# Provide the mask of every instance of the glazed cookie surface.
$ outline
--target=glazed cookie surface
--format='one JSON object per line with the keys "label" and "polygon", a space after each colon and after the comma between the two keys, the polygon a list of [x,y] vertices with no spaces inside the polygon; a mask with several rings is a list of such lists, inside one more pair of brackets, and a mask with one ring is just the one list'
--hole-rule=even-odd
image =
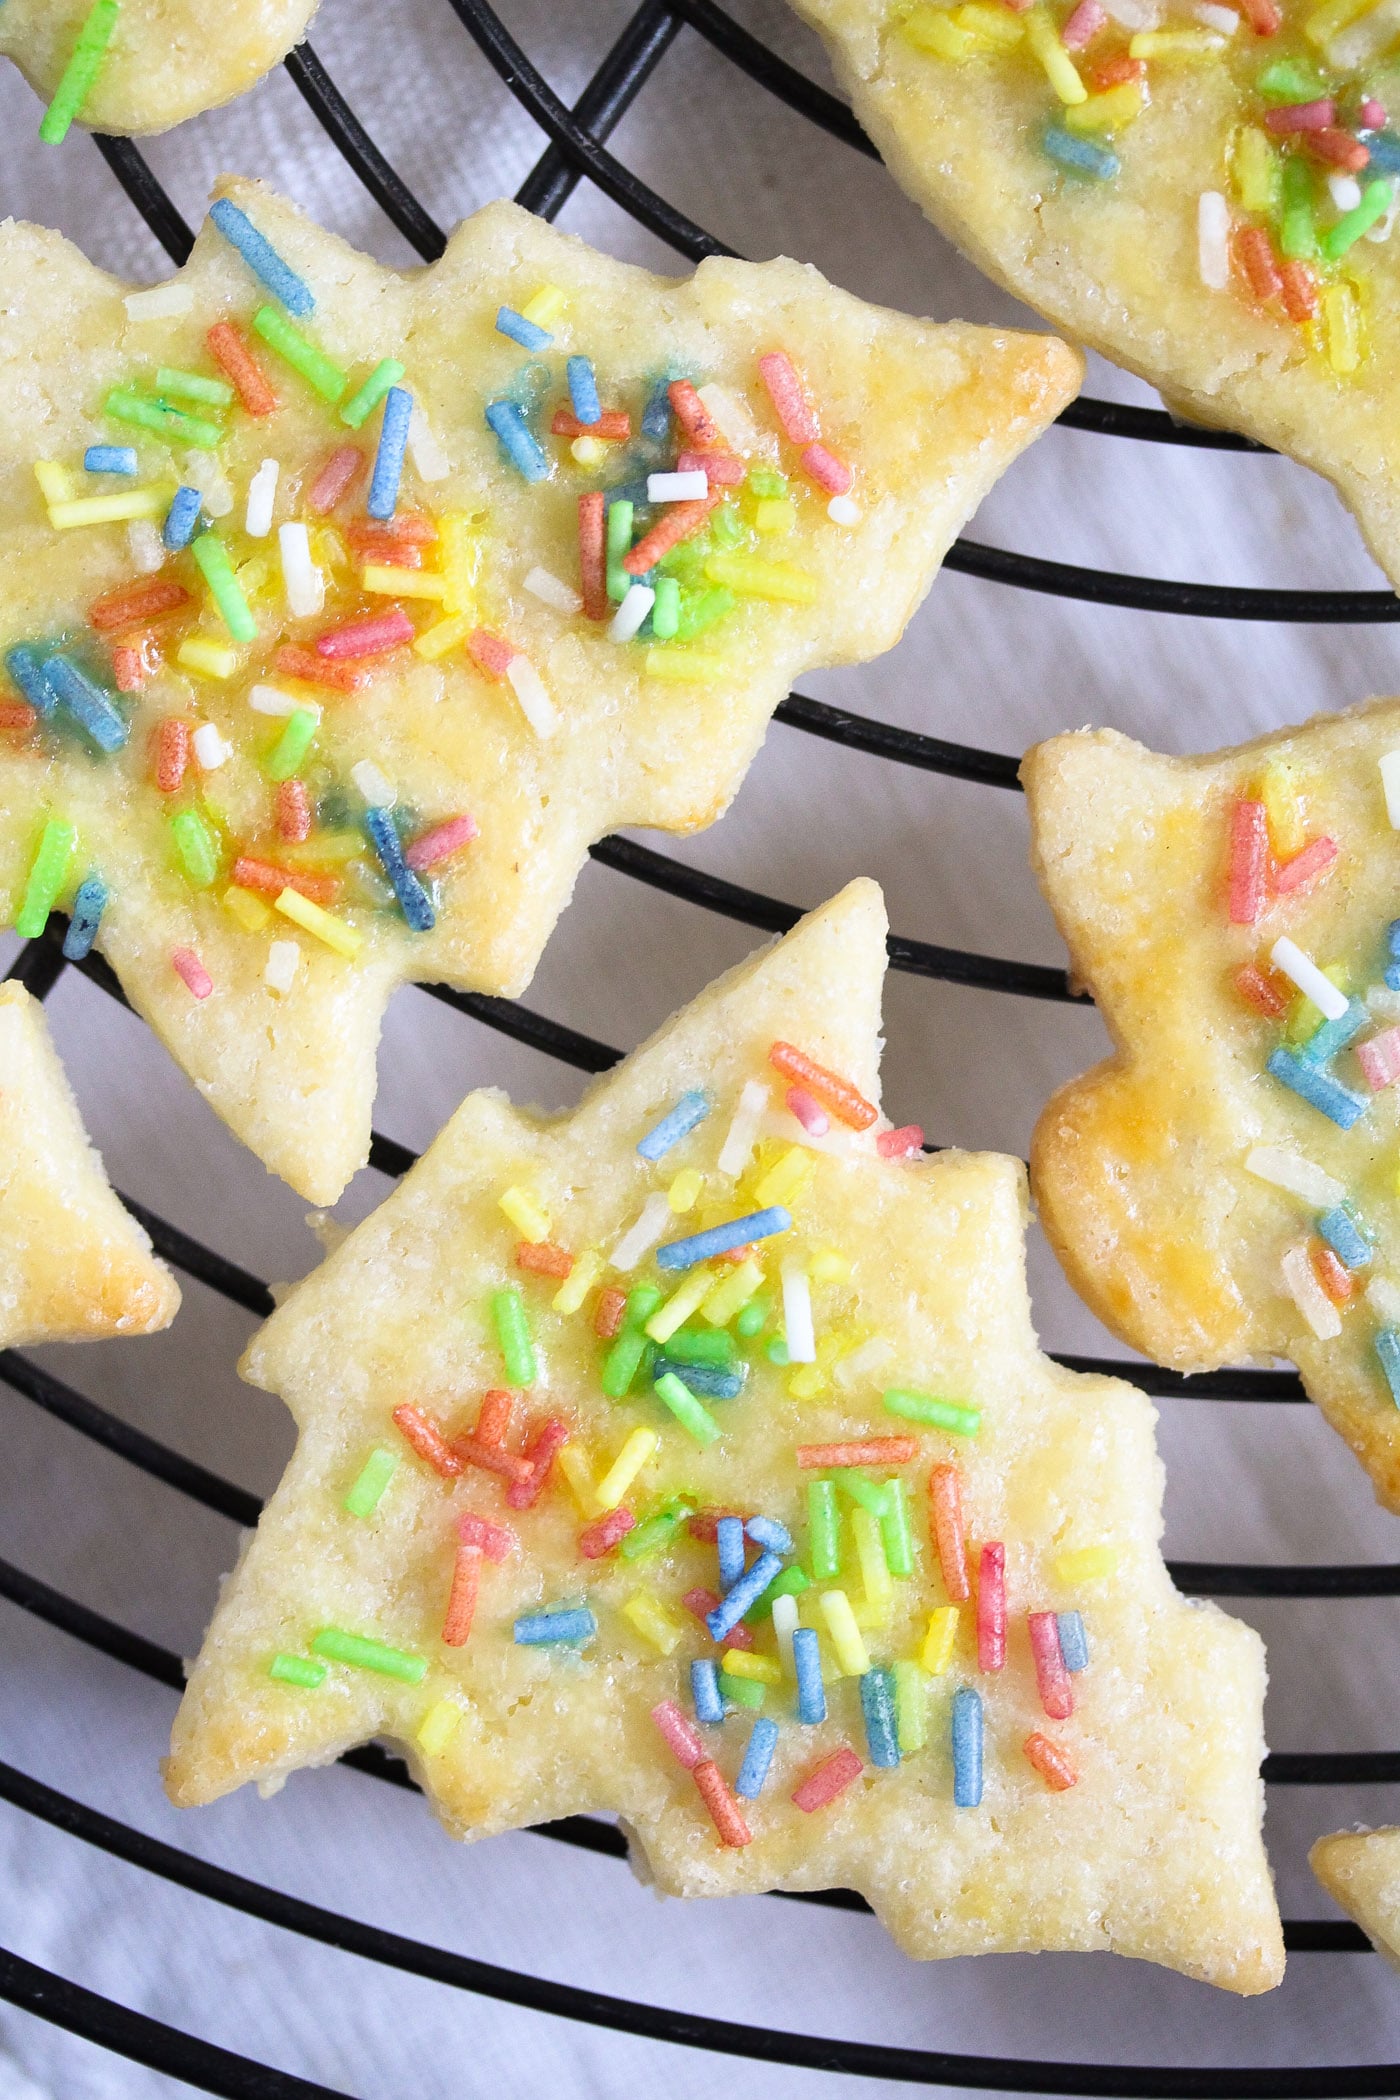
{"label": "glazed cookie surface", "polygon": [[1174,0],[1041,0],[1015,8],[993,0],[939,6],[922,0],[793,0],[797,10],[824,37],[840,80],[899,184],[988,275],[1068,333],[1154,384],[1184,418],[1249,434],[1305,463],[1334,482],[1391,581],[1400,581],[1400,254],[1390,232],[1400,177],[1400,132],[1387,115],[1400,109],[1400,26],[1388,4],[1242,0],[1239,8]]}
{"label": "glazed cookie surface", "polygon": [[1400,1828],[1383,1828],[1372,1830],[1341,1832],[1319,1838],[1310,1850],[1309,1863],[1321,1885],[1361,1927],[1377,1950],[1395,1967],[1400,1969]]}
{"label": "glazed cookie surface", "polygon": [[1311,1396],[1367,1467],[1381,1502],[1400,1511],[1400,1208],[1396,1166],[1400,1118],[1400,922],[1395,921],[1400,801],[1392,785],[1400,759],[1400,703],[1391,699],[1207,758],[1168,759],[1107,730],[1058,737],[1030,752],[1025,763],[1036,871],[1070,949],[1072,971],[1096,996],[1118,1052],[1056,1095],[1040,1116],[1031,1153],[1039,1215],[1076,1289],[1116,1334],[1157,1361],[1187,1372],[1279,1356],[1296,1362]]}
{"label": "glazed cookie surface", "polygon": [[153,1256],[148,1237],[115,1196],[86,1134],[39,1005],[17,982],[0,983],[0,1347],[153,1333],[169,1325],[179,1305],[179,1291],[169,1271]]}
{"label": "glazed cookie surface", "polygon": [[[1081,361],[1054,339],[918,322],[858,303],[800,264],[709,261],[680,284],[611,261],[506,203],[462,226],[437,265],[407,277],[377,268],[256,185],[233,183],[172,283],[127,296],[57,236],[16,224],[0,231],[10,297],[0,321],[0,366],[23,376],[0,401],[0,650],[15,687],[0,705],[0,917],[73,899],[91,876],[96,940],[132,999],[216,1110],[268,1165],[313,1202],[332,1202],[367,1153],[379,1021],[393,986],[412,977],[513,996],[524,988],[591,843],[620,824],[692,831],[723,813],[791,680],[810,666],[866,659],[895,643],[959,527],[1000,472],[1076,390]],[[43,860],[50,822],[74,835]]]}
{"label": "glazed cookie surface", "polygon": [[1248,1994],[1279,1980],[1282,1939],[1260,1841],[1263,1653],[1253,1631],[1174,1592],[1159,1554],[1161,1477],[1148,1402],[1125,1384],[1066,1373],[1037,1351],[1024,1281],[1024,1172],[999,1155],[922,1154],[918,1129],[890,1129],[876,1106],[886,918],[876,885],[859,881],[712,987],[559,1119],[520,1114],[499,1093],[472,1094],[391,1198],[287,1299],[249,1346],[244,1376],[283,1397],[298,1422],[298,1450],[220,1601],[176,1721],[166,1785],[182,1806],[210,1801],[250,1779],[266,1787],[374,1736],[399,1745],[450,1831],[476,1837],[583,1810],[618,1813],[646,1875],[674,1895],[848,1886],[863,1892],[904,1949],[919,1958],[1018,1948],[1117,1949]]}

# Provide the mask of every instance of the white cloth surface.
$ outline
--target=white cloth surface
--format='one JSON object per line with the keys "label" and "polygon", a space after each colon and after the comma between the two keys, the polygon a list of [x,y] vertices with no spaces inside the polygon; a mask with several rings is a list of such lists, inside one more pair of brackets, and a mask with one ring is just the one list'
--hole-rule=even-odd
{"label": "white cloth surface", "polygon": [[[344,1770],[298,1776],[269,1804],[249,1795],[185,1816],[165,1805],[157,1771],[173,1704],[167,1692],[3,1605],[4,1757],[164,1840],[321,1904],[530,1973],[784,2029],[1028,2057],[1282,2065],[1400,2057],[1400,1983],[1372,1956],[1296,1956],[1280,1992],[1245,2004],[1136,1963],[1046,1956],[914,1965],[867,1919],[770,1899],[663,1907],[621,1867],[527,1834],[454,1848],[416,1799]],[[363,2100],[547,2093],[574,2100],[646,2087],[691,2100],[722,2086],[760,2100],[824,2091],[819,2074],[720,2060],[516,2010],[355,1960],[178,1891],[0,1807],[0,1940],[23,1955],[166,2021]],[[887,660],[805,685],[889,720],[1010,752],[1063,727],[1110,722],[1171,750],[1206,749],[1395,687],[1398,629],[1227,624],[1090,608],[947,574]],[[774,895],[813,905],[860,871],[883,881],[895,929],[974,949],[1054,961],[1060,947],[1028,871],[1020,796],[878,762],[775,726],[731,814],[712,832],[666,850]],[[863,296],[938,317],[1023,318],[929,228],[881,170],[784,111],[685,29],[614,141],[618,154],[677,204],[748,255],[799,255]],[[1140,573],[1241,583],[1373,587],[1381,581],[1329,489],[1288,462],[1144,445],[1055,430],[1005,477],[972,529],[994,544]],[[237,1546],[231,1528],[0,1390],[5,1439],[0,1552],[50,1582],[188,1655]],[[230,1138],[140,1024],[71,972],[50,1001],[51,1020],[92,1131],[119,1186],[267,1278],[295,1278],[317,1259],[300,1202]],[[1161,1406],[1170,1553],[1222,1560],[1397,1560],[1397,1535],[1354,1462],[1312,1411],[1169,1400]],[[521,182],[543,145],[442,0],[323,0],[314,45],[389,156],[444,226]],[[943,1141],[1024,1152],[1038,1104],[1104,1047],[1093,1013],[891,975],[885,1100]],[[754,944],[750,932],[590,866],[544,957],[528,1003],[605,1040],[629,1046]],[[239,1385],[233,1364],[252,1322],[190,1282],[179,1322],[162,1338],[46,1354],[52,1369],[142,1427],[255,1490],[271,1488],[291,1441],[279,1403]],[[1270,1743],[1284,1749],[1382,1748],[1397,1740],[1393,1602],[1304,1602],[1236,1606],[1271,1643]],[[266,176],[331,226],[388,261],[410,258],[280,71],[247,99],[151,144],[150,159],[192,221],[221,169]],[[558,1106],[576,1098],[581,1078],[405,989],[384,1031],[377,1127],[421,1148],[474,1084]],[[104,266],[151,279],[162,260],[85,136],[40,149],[35,98],[9,69],[0,78],[0,206],[64,229]],[[165,2100],[176,2084],[0,2007],[0,2100]],[[1319,1831],[1393,1815],[1393,1789],[1274,1790],[1267,1829],[1286,1915],[1334,1915],[1305,1866]],[[512,0],[504,15],[560,91],[572,98],[627,16],[625,0]],[[1034,1244],[1033,1295],[1047,1347],[1112,1348]],[[561,222],[615,253],[671,267],[660,246],[585,184]],[[743,20],[819,78],[821,53],[777,0],[733,0]],[[361,1217],[387,1189],[366,1170],[339,1209]],[[1146,400],[1134,382],[1096,365],[1089,391]],[[874,2081],[832,2079],[832,2093],[876,2095]]]}

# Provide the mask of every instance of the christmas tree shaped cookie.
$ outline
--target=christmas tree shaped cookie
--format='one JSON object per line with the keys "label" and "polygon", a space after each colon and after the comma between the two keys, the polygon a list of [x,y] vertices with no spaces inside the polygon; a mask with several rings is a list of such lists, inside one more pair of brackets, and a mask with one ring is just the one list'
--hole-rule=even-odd
{"label": "christmas tree shaped cookie", "polygon": [[162,131],[202,111],[230,101],[256,84],[301,39],[316,8],[313,0],[133,0],[5,0],[0,9],[0,52],[12,58],[48,105],[39,132],[45,142],[59,143],[74,121],[101,132],[144,134]]}
{"label": "christmas tree shaped cookie", "polygon": [[0,365],[14,380],[0,401],[0,662],[0,916],[37,929],[48,906],[74,907],[130,995],[214,1107],[267,1164],[313,1201],[332,1201],[366,1156],[379,1020],[393,986],[412,977],[511,995],[523,989],[591,842],[623,823],[691,831],[723,812],[791,680],[807,667],[867,658],[894,643],[960,525],[1001,470],[1074,393],[1080,361],[1053,339],[917,322],[858,303],[799,264],[708,261],[683,284],[611,262],[506,203],[477,214],[433,268],[404,278],[358,256],[256,185],[230,184],[178,278],[130,296],[57,237],[23,225],[0,229],[0,260],[12,290],[0,319]]}
{"label": "christmas tree shaped cookie", "polygon": [[1077,1290],[1123,1340],[1184,1372],[1272,1356],[1295,1361],[1311,1396],[1369,1469],[1380,1501],[1400,1511],[1400,1103],[1394,1085],[1400,1074],[1400,701],[1385,701],[1205,759],[1163,758],[1111,731],[1060,736],[1030,752],[1025,764],[1037,873],[1070,949],[1072,968],[1097,997],[1116,1046],[1114,1057],[1060,1091],[1043,1112],[1035,1137],[1031,1171],[1041,1218]]}
{"label": "christmas tree shaped cookie", "polygon": [[1321,1885],[1363,1929],[1376,1949],[1395,1967],[1400,1968],[1400,1828],[1340,1832],[1320,1838],[1311,1849],[1308,1861]]}
{"label": "christmas tree shaped cookie", "polygon": [[798,12],[821,33],[858,114],[900,184],[980,268],[1063,330],[1150,381],[1184,418],[1245,432],[1311,466],[1334,482],[1391,581],[1400,582],[1400,249],[1393,234],[1400,178],[1400,20],[1387,0],[1009,0],[793,0]]}
{"label": "christmas tree shaped cookie", "polygon": [[152,1255],[147,1235],[119,1203],[88,1140],[38,1003],[16,982],[0,983],[0,1346],[154,1333],[170,1324],[179,1303],[179,1290],[167,1269]]}
{"label": "christmas tree shaped cookie", "polygon": [[878,888],[860,881],[708,991],[560,1119],[522,1115],[497,1093],[472,1094],[388,1202],[286,1301],[249,1347],[244,1375],[285,1398],[299,1425],[297,1452],[217,1610],[175,1726],[167,1783],[177,1803],[203,1803],[250,1779],[265,1785],[376,1735],[401,1746],[450,1830],[478,1836],[585,1809],[617,1812],[662,1890],[695,1895],[846,1886],[862,1890],[903,1947],[921,1958],[998,1949],[1118,1949],[1248,1993],[1280,1976],[1280,1933],[1259,1835],[1263,1651],[1251,1630],[1175,1594],[1159,1554],[1161,1477],[1148,1402],[1128,1386],[1062,1371],[1036,1349],[1023,1271],[1024,1172],[1004,1156],[923,1153],[916,1127],[889,1128],[876,1105],[885,918]]}

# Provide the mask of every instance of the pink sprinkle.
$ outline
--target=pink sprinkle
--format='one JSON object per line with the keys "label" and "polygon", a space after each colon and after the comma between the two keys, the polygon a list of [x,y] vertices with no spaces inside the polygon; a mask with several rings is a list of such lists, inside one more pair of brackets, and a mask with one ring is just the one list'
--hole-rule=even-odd
{"label": "pink sprinkle", "polygon": [[693,1771],[705,1756],[704,1746],[695,1729],[674,1701],[664,1700],[651,1709],[651,1717],[659,1732],[683,1768]]}
{"label": "pink sprinkle", "polygon": [[404,848],[404,860],[411,869],[419,870],[435,865],[453,855],[478,836],[478,826],[470,815],[465,813],[448,820],[420,834]]}
{"label": "pink sprinkle", "polygon": [[785,352],[775,351],[760,357],[758,369],[784,434],[793,444],[810,445],[819,438],[819,428],[795,368]]}
{"label": "pink sprinkle", "polygon": [[800,457],[801,468],[808,478],[832,495],[845,495],[853,485],[854,477],[852,470],[824,445],[815,442],[807,444]]}
{"label": "pink sprinkle", "polygon": [[1074,1708],[1072,1680],[1063,1660],[1056,1613],[1045,1611],[1028,1614],[1028,1626],[1039,1694],[1044,1711],[1052,1719],[1063,1720],[1069,1718]]}
{"label": "pink sprinkle", "polygon": [[1400,1078],[1400,1026],[1393,1026],[1356,1046],[1357,1060],[1372,1091],[1380,1091]]}
{"label": "pink sprinkle", "polygon": [[559,1417],[549,1417],[523,1454],[529,1468],[525,1475],[512,1481],[506,1492],[506,1501],[513,1509],[526,1509],[533,1507],[543,1491],[558,1451],[568,1442],[570,1433],[569,1425]]}
{"label": "pink sprinkle", "polygon": [[512,645],[485,629],[477,629],[467,639],[466,647],[478,667],[490,677],[500,678],[505,676],[511,663],[519,653]]}
{"label": "pink sprinkle", "polygon": [[[697,1620],[704,1622],[721,1601],[718,1593],[702,1586],[696,1586],[686,1592],[681,1600],[684,1606]],[[754,1647],[753,1631],[740,1623],[730,1630],[721,1644],[723,1648],[732,1648],[746,1652]]]}
{"label": "pink sprinkle", "polygon": [[1373,130],[1384,128],[1387,121],[1387,114],[1383,105],[1372,97],[1365,97],[1360,106],[1360,123],[1363,128]]}
{"label": "pink sprinkle", "polygon": [[1293,894],[1308,886],[1338,858],[1338,848],[1331,836],[1322,836],[1311,841],[1298,853],[1275,868],[1273,879],[1274,891],[1280,895]]}
{"label": "pink sprinkle", "polygon": [[980,1560],[977,1596],[977,1632],[979,1669],[988,1672],[1000,1671],[1006,1664],[1006,1646],[1005,1547],[1000,1541],[983,1544]]}
{"label": "pink sprinkle", "polygon": [[799,1086],[793,1085],[786,1090],[785,1103],[789,1111],[809,1135],[822,1136],[830,1130],[830,1118],[815,1097]]}
{"label": "pink sprinkle", "polygon": [[877,1154],[886,1159],[905,1159],[918,1156],[922,1153],[924,1134],[922,1127],[915,1123],[879,1133],[876,1140]]}
{"label": "pink sprinkle", "polygon": [[1068,18],[1061,32],[1061,41],[1068,50],[1083,49],[1105,25],[1108,16],[1098,0],[1080,0]]}
{"label": "pink sprinkle", "polygon": [[1332,98],[1320,98],[1310,102],[1286,105],[1267,111],[1264,118],[1265,126],[1276,135],[1327,129],[1335,124],[1335,104]]}
{"label": "pink sprinkle", "polygon": [[318,655],[323,658],[357,660],[385,654],[415,638],[415,628],[402,608],[396,607],[382,615],[349,623],[319,636],[315,644]]}
{"label": "pink sprinkle", "polygon": [[677,458],[675,471],[684,472],[705,471],[711,486],[736,486],[744,480],[746,469],[745,461],[735,454],[722,452],[682,451]]}
{"label": "pink sprinkle", "polygon": [[851,1749],[845,1746],[820,1763],[794,1791],[791,1798],[803,1813],[810,1813],[832,1803],[864,1770],[862,1759]]}
{"label": "pink sprinkle", "polygon": [[635,1526],[635,1519],[631,1511],[620,1505],[580,1531],[578,1542],[580,1552],[585,1558],[598,1559],[613,1551],[620,1542]]}
{"label": "pink sprinkle", "polygon": [[171,964],[194,998],[201,1001],[207,998],[213,991],[213,980],[194,951],[185,947],[178,947],[171,952]]}
{"label": "pink sprinkle", "polygon": [[332,453],[318,472],[307,493],[306,505],[315,515],[325,515],[335,508],[363,472],[366,464],[365,456],[356,446],[344,446]]}
{"label": "pink sprinkle", "polygon": [[515,1541],[515,1536],[509,1528],[495,1524],[476,1513],[468,1511],[459,1514],[456,1521],[458,1533],[463,1542],[476,1547],[492,1562],[499,1563],[505,1559]]}

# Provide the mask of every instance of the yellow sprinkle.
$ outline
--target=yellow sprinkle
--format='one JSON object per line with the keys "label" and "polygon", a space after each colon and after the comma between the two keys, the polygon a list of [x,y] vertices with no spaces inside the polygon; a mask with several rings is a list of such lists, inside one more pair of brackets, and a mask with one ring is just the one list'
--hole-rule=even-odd
{"label": "yellow sprinkle", "polygon": [[527,304],[521,309],[522,317],[538,327],[548,329],[561,317],[567,306],[567,297],[563,290],[553,283],[545,283],[537,289]]}
{"label": "yellow sprinkle", "polygon": [[72,500],[74,483],[70,471],[57,461],[43,460],[34,463],[33,471],[45,503],[50,506]]}
{"label": "yellow sprinkle", "polygon": [[1286,761],[1275,758],[1266,765],[1259,784],[1259,798],[1264,802],[1271,844],[1276,857],[1286,860],[1301,851],[1307,840],[1305,819],[1292,770]]}
{"label": "yellow sprinkle", "polygon": [[751,1256],[714,1284],[701,1309],[702,1318],[713,1327],[725,1327],[750,1299],[762,1284],[764,1273],[761,1265],[755,1257]]}
{"label": "yellow sprinkle", "polygon": [[482,549],[480,536],[473,530],[473,520],[464,513],[447,513],[438,520],[439,564],[445,586],[442,603],[447,614],[467,615],[474,613],[476,586],[480,571]]}
{"label": "yellow sprinkle", "polygon": [[1136,59],[1200,58],[1210,56],[1222,49],[1225,41],[1219,34],[1206,29],[1140,31],[1129,38],[1129,57]]}
{"label": "yellow sprinkle", "polygon": [[637,1632],[664,1656],[669,1656],[686,1636],[689,1626],[651,1592],[643,1589],[633,1593],[621,1607],[622,1615],[627,1618]]}
{"label": "yellow sprinkle", "polygon": [[732,675],[732,667],[724,657],[688,648],[669,646],[646,649],[644,671],[648,677],[671,683],[715,683]]}
{"label": "yellow sprinkle", "polygon": [[790,1209],[803,1193],[815,1170],[815,1159],[811,1151],[795,1143],[759,1181],[755,1190],[755,1201],[759,1209],[777,1206]]}
{"label": "yellow sprinkle", "polygon": [[691,1271],[668,1300],[663,1303],[646,1323],[645,1333],[652,1341],[665,1343],[691,1315],[698,1310],[713,1288],[713,1274],[702,1265]]}
{"label": "yellow sprinkle", "polygon": [[1146,101],[1146,92],[1143,82],[1132,80],[1089,96],[1082,104],[1064,111],[1063,120],[1066,129],[1077,136],[1112,131],[1129,124],[1142,114]]}
{"label": "yellow sprinkle", "polygon": [[469,616],[455,615],[437,622],[419,634],[413,644],[414,652],[427,661],[435,661],[463,642],[472,631],[473,623]]}
{"label": "yellow sprinkle", "polygon": [[896,1730],[898,1746],[902,1754],[910,1754],[924,1749],[927,1740],[928,1678],[918,1662],[905,1659],[894,1663],[895,1686]]}
{"label": "yellow sprinkle", "polygon": [[444,600],[447,586],[443,576],[392,565],[366,565],[361,574],[361,586],[369,593],[395,597],[429,600]]}
{"label": "yellow sprinkle", "polygon": [[566,1480],[580,1513],[590,1519],[596,1514],[597,1494],[590,1463],[583,1447],[570,1440],[558,1453],[556,1463]]}
{"label": "yellow sprinkle", "polygon": [[852,1511],[852,1527],[865,1597],[870,1604],[878,1608],[887,1608],[893,1597],[893,1582],[886,1559],[879,1520],[871,1511],[859,1506]]}
{"label": "yellow sprinkle", "polygon": [[946,9],[932,6],[922,6],[915,9],[899,26],[901,34],[914,48],[953,62],[961,61],[974,55],[978,47],[977,39],[954,22]]}
{"label": "yellow sprinkle", "polygon": [[711,554],[704,563],[707,580],[726,586],[742,596],[756,597],[767,601],[805,605],[817,602],[821,589],[819,578],[791,563],[765,560],[748,554]]}
{"label": "yellow sprinkle", "polygon": [[573,1314],[580,1310],[589,1291],[601,1276],[604,1265],[602,1255],[596,1250],[588,1250],[576,1260],[569,1276],[564,1280],[552,1301],[552,1309],[561,1314]]}
{"label": "yellow sprinkle", "polygon": [[237,650],[225,643],[206,637],[192,636],[182,641],[176,653],[176,661],[181,667],[199,675],[222,681],[232,678],[239,668],[240,660]]}
{"label": "yellow sprinkle", "polygon": [[1325,4],[1306,18],[1302,26],[1305,37],[1318,48],[1323,47],[1358,18],[1372,10],[1376,0],[1327,0]]}
{"label": "yellow sprinkle", "polygon": [[959,1619],[958,1606],[948,1605],[935,1609],[930,1615],[920,1657],[923,1669],[932,1677],[940,1676],[947,1670],[953,1654]]}
{"label": "yellow sprinkle", "polygon": [[816,1397],[827,1389],[828,1381],[825,1371],[819,1363],[802,1365],[792,1372],[787,1381],[787,1392],[797,1400],[806,1400]]}
{"label": "yellow sprinkle", "polygon": [[[1285,1028],[1285,1040],[1291,1046],[1309,1039],[1324,1019],[1321,1009],[1309,998],[1301,994],[1291,1005]],[[1323,975],[1341,991],[1349,993],[1351,986],[1351,973],[1345,964],[1332,963],[1323,967]]]}
{"label": "yellow sprinkle", "polygon": [[1360,319],[1358,303],[1353,289],[1347,282],[1334,282],[1323,290],[1320,302],[1328,359],[1333,370],[1342,377],[1356,371],[1360,361]]}
{"label": "yellow sprinkle", "polygon": [[283,864],[297,867],[322,868],[328,863],[339,865],[364,857],[366,853],[366,840],[362,834],[354,832],[318,832],[312,840],[298,844],[288,844],[280,848],[278,857]]}
{"label": "yellow sprinkle", "polygon": [[966,0],[966,4],[956,7],[952,12],[952,18],[957,27],[973,36],[976,40],[1000,52],[1008,52],[1019,47],[1024,40],[1025,30],[1023,20],[1003,5],[985,4],[985,0]]}
{"label": "yellow sprinkle", "polygon": [[498,1207],[512,1224],[516,1226],[524,1240],[531,1244],[539,1244],[549,1239],[551,1228],[549,1215],[528,1191],[515,1184],[505,1190],[498,1199]]}
{"label": "yellow sprinkle", "polygon": [[169,505],[168,491],[158,487],[145,487],[112,494],[50,503],[48,513],[51,525],[59,530],[162,517]]}
{"label": "yellow sprinkle", "polygon": [[1025,17],[1026,41],[1032,53],[1039,61],[1055,93],[1063,105],[1071,106],[1086,102],[1088,92],[1054,25],[1046,15],[1037,8]]}
{"label": "yellow sprinkle", "polygon": [[723,1665],[725,1673],[735,1677],[768,1684],[778,1684],[781,1680],[782,1673],[780,1663],[774,1658],[736,1649],[725,1650]]}
{"label": "yellow sprinkle", "polygon": [[609,447],[607,442],[597,437],[582,435],[571,442],[570,451],[575,462],[590,469],[599,465],[608,457]]}
{"label": "yellow sprinkle", "polygon": [[1115,1571],[1118,1560],[1117,1549],[1102,1544],[1058,1555],[1054,1563],[1054,1571],[1058,1581],[1068,1586],[1104,1579]]}
{"label": "yellow sprinkle", "polygon": [[889,1604],[874,1604],[867,1597],[853,1601],[850,1608],[853,1622],[862,1632],[881,1631],[887,1626],[890,1614]]}
{"label": "yellow sprinkle", "polygon": [[1230,159],[1231,173],[1237,199],[1244,211],[1261,216],[1271,216],[1279,204],[1281,180],[1278,153],[1269,136],[1260,127],[1244,126],[1234,132]]}
{"label": "yellow sprinkle", "polygon": [[797,512],[795,502],[789,497],[760,499],[755,506],[753,516],[754,527],[761,534],[768,536],[779,536],[792,532],[797,522]]}
{"label": "yellow sprinkle", "polygon": [[260,931],[268,924],[272,916],[271,908],[261,896],[241,886],[230,885],[225,891],[222,902],[232,917],[246,931],[252,933]]}
{"label": "yellow sprinkle", "polygon": [[818,1602],[842,1673],[849,1676],[864,1675],[871,1667],[869,1655],[845,1590],[838,1588],[821,1592]]}
{"label": "yellow sprinkle", "polygon": [[852,1272],[852,1265],[848,1257],[835,1248],[818,1249],[809,1260],[808,1269],[812,1281],[819,1283],[836,1283],[848,1280]]}
{"label": "yellow sprinkle", "polygon": [[628,1436],[611,1467],[596,1487],[595,1506],[599,1513],[606,1513],[620,1505],[628,1489],[659,1446],[660,1436],[654,1429],[639,1427]]}
{"label": "yellow sprinkle", "polygon": [[426,1755],[433,1756],[441,1754],[455,1733],[462,1718],[462,1711],[455,1701],[441,1698],[428,1709],[416,1733],[417,1743]]}
{"label": "yellow sprinkle", "polygon": [[682,1169],[674,1178],[668,1190],[668,1205],[673,1214],[684,1214],[692,1209],[703,1188],[704,1178],[697,1168]]}
{"label": "yellow sprinkle", "polygon": [[353,959],[362,945],[364,936],[360,931],[317,905],[290,887],[283,890],[275,901],[275,909],[347,959]]}

